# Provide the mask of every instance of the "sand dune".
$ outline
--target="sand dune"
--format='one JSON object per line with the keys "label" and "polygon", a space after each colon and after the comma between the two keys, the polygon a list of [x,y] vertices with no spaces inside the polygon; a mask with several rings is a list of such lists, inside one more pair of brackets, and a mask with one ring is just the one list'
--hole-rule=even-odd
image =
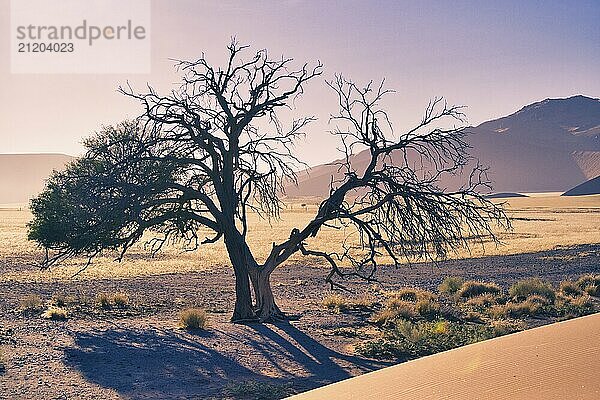
{"label": "sand dune", "polygon": [[[472,148],[469,152],[483,164],[490,167],[489,176],[493,184],[493,190],[497,192],[535,192],[564,191],[600,174],[600,100],[583,96],[576,96],[564,99],[549,99],[529,105],[508,116],[485,122],[476,127],[467,128],[472,133],[467,139]],[[338,181],[342,176],[334,162],[314,167],[299,174],[299,186],[289,185],[285,191],[290,197],[322,196],[327,194],[332,175]],[[363,151],[354,155],[351,160],[353,167],[360,173],[368,163],[369,152]],[[460,178],[447,176],[442,179],[441,186],[451,188],[458,187],[467,177]],[[401,153],[392,157],[393,164],[403,164],[403,159]],[[414,163],[409,154],[409,161]]]}
{"label": "sand dune", "polygon": [[585,182],[569,190],[561,195],[566,196],[570,196],[589,195],[600,194],[600,176],[598,176]]}
{"label": "sand dune", "polygon": [[600,313],[506,336],[423,358],[350,379],[292,397],[293,400],[340,399],[378,399],[578,399],[600,399]]}
{"label": "sand dune", "polygon": [[27,203],[31,197],[37,194],[42,190],[45,180],[54,169],[62,169],[73,157],[62,154],[0,154],[0,203]]}

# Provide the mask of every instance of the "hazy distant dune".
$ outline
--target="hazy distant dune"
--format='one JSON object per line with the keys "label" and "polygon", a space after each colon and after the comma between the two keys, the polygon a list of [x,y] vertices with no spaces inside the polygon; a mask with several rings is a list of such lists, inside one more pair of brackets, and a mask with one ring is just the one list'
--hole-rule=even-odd
{"label": "hazy distant dune", "polygon": [[73,157],[62,154],[0,154],[0,203],[24,203],[28,202],[30,198],[41,191],[47,178],[54,169],[62,169]]}
{"label": "hazy distant dune", "polygon": [[570,196],[587,195],[591,195],[600,194],[600,176],[598,176],[585,182],[565,192],[562,196]]}
{"label": "hazy distant dune", "polygon": [[[489,176],[495,192],[544,192],[563,191],[600,174],[600,100],[583,96],[575,96],[564,99],[547,99],[524,107],[511,115],[483,123],[475,127],[467,128],[472,133],[467,139],[472,148],[469,152],[483,164],[490,167]],[[334,162],[318,166],[299,174],[299,186],[288,185],[286,191],[289,196],[321,196],[327,194],[332,176],[336,179],[343,178]],[[362,152],[352,157],[351,163],[358,172],[368,163],[368,153]],[[461,178],[447,177],[440,182],[441,186],[451,188],[460,184]],[[393,163],[402,162],[401,157],[396,156]]]}

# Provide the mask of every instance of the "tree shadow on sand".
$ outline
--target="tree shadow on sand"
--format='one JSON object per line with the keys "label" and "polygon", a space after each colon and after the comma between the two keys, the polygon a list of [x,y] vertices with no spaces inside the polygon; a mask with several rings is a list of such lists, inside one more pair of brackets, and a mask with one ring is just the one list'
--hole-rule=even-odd
{"label": "tree shadow on sand", "polygon": [[[216,329],[209,333],[197,335],[155,328],[139,329],[113,329],[91,333],[74,332],[75,346],[65,350],[66,364],[81,372],[88,381],[114,390],[120,395],[130,398],[220,398],[223,389],[228,383],[251,380],[258,380],[277,385],[290,385],[298,392],[351,377],[350,369],[366,372],[381,368],[389,364],[346,355],[329,349],[287,322],[275,325],[254,325],[226,332]],[[250,358],[258,361],[258,365],[254,365]]]}

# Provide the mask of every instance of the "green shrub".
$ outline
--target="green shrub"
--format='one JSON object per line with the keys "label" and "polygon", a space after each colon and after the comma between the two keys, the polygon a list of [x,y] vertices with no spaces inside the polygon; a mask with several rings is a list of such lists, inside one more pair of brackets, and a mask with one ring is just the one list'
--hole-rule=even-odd
{"label": "green shrub", "polygon": [[41,298],[38,295],[32,294],[24,297],[20,300],[19,304],[21,312],[33,312],[41,310],[43,305]]}
{"label": "green shrub", "polygon": [[258,400],[277,400],[294,394],[293,389],[289,386],[269,384],[270,383],[254,380],[250,380],[239,383],[231,383],[226,386],[224,390],[225,396],[237,399]]}
{"label": "green shrub", "polygon": [[557,315],[563,318],[569,318],[587,315],[594,312],[595,308],[590,296],[586,293],[576,298],[570,297],[558,297],[555,303],[555,310]]}
{"label": "green shrub", "polygon": [[475,324],[463,324],[446,321],[412,323],[408,321],[398,321],[393,329],[388,332],[385,338],[363,342],[355,346],[355,351],[361,355],[378,358],[413,358],[428,355],[495,337],[496,333],[492,327]]}
{"label": "green shrub", "polygon": [[516,299],[525,299],[531,295],[537,295],[542,296],[553,302],[555,300],[556,294],[551,284],[538,278],[530,278],[528,279],[520,280],[512,285],[509,290],[509,295]]}
{"label": "green shrub", "polygon": [[443,281],[438,287],[438,290],[442,293],[444,293],[452,295],[456,293],[462,286],[464,282],[464,279],[459,277],[446,277]]}
{"label": "green shrub", "polygon": [[42,315],[43,318],[58,321],[62,321],[67,319],[67,313],[64,309],[52,306],[45,311]]}
{"label": "green shrub", "polygon": [[205,310],[200,309],[196,308],[190,308],[182,311],[180,315],[180,325],[183,329],[190,330],[204,330],[208,328],[209,317]]}
{"label": "green shrub", "polygon": [[465,281],[457,293],[458,297],[469,298],[486,294],[490,294],[497,295],[501,293],[501,288],[497,285],[493,283],[482,282],[476,281]]}

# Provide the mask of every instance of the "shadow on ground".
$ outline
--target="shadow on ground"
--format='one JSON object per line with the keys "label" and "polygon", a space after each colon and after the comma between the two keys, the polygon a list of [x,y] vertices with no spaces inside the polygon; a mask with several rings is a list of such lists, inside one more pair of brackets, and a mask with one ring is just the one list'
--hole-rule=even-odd
{"label": "shadow on ground", "polygon": [[[74,333],[75,346],[65,350],[66,363],[80,372],[87,380],[103,387],[115,390],[119,395],[129,398],[161,399],[174,398],[221,398],[224,389],[229,383],[251,380],[259,380],[272,384],[289,386],[296,392],[302,391],[350,377],[350,370],[365,372],[381,368],[389,364],[341,354],[324,346],[290,324],[283,323],[276,325],[257,325],[224,331],[217,329],[206,335],[192,335],[180,332],[155,328],[145,329],[114,329],[92,333]],[[231,343],[237,343],[237,348],[232,348]]]}

